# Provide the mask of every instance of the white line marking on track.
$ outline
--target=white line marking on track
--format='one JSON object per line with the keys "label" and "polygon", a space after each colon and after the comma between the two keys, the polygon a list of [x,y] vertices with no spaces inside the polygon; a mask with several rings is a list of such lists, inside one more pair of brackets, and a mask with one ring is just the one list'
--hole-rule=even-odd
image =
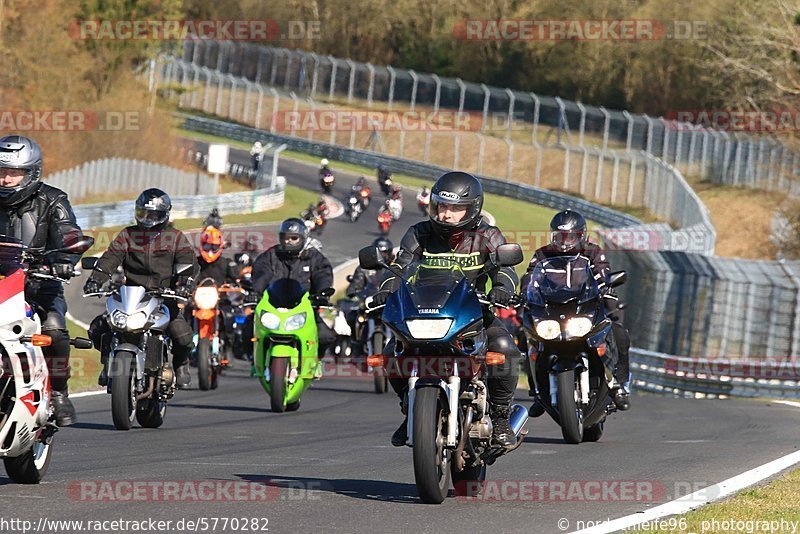
{"label": "white line marking on track", "polygon": [[573,534],[605,534],[629,528],[640,524],[667,516],[683,514],[709,503],[720,500],[800,463],[800,450],[787,455],[723,481],[662,505],[589,528],[573,532]]}
{"label": "white line marking on track", "polygon": [[800,407],[800,402],[783,400],[775,400],[777,401],[772,401],[778,404],[782,404],[795,407]]}

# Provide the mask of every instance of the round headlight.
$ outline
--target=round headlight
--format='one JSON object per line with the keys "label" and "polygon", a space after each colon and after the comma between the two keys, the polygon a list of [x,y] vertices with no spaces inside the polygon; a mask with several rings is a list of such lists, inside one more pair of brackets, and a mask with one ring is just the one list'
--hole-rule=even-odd
{"label": "round headlight", "polygon": [[264,312],[261,317],[261,323],[264,328],[271,330],[277,330],[280,326],[280,317],[272,313],[268,312]]}
{"label": "round headlight", "polygon": [[113,312],[111,316],[111,321],[113,325],[117,328],[123,329],[127,326],[128,317],[126,314],[118,310]]}
{"label": "round headlight", "polygon": [[544,320],[536,323],[536,332],[539,337],[546,340],[552,340],[558,338],[561,332],[560,326],[558,322],[554,320]]}
{"label": "round headlight", "polygon": [[215,308],[219,299],[219,293],[215,286],[204,286],[196,289],[194,296],[194,302],[199,309],[209,310]]}
{"label": "round headlight", "polygon": [[569,337],[582,337],[591,331],[592,325],[591,319],[584,317],[573,317],[568,320],[566,324],[566,332]]}

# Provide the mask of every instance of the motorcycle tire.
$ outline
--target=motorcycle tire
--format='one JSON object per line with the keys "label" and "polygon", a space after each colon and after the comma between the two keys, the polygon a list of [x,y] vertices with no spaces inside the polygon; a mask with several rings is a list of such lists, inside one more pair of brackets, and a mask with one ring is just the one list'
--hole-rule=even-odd
{"label": "motorcycle tire", "polygon": [[112,417],[114,425],[117,430],[129,430],[136,416],[137,406],[135,386],[135,374],[133,369],[134,361],[134,354],[126,351],[120,351],[114,356],[110,372],[111,383]]}
{"label": "motorcycle tire", "polygon": [[270,362],[270,384],[271,388],[270,401],[272,411],[276,413],[283,413],[286,409],[285,397],[286,391],[286,386],[287,368],[288,362],[287,358],[272,358]]}
{"label": "motorcycle tire", "polygon": [[420,497],[423,502],[429,504],[439,504],[443,502],[447,495],[450,483],[450,453],[444,446],[444,433],[447,427],[447,414],[438,388],[424,387],[416,391],[413,409],[413,462],[416,486]]}
{"label": "motorcycle tire", "polygon": [[14,482],[21,484],[37,484],[42,480],[46,473],[52,456],[53,442],[51,437],[49,444],[39,441],[34,442],[33,446],[23,454],[19,456],[11,458],[4,458],[4,463],[7,474]]}
{"label": "motorcycle tire", "polygon": [[211,365],[211,343],[209,339],[205,338],[199,339],[196,352],[197,356],[198,381],[200,390],[206,391],[212,388],[212,384],[215,372]]}
{"label": "motorcycle tire", "polygon": [[567,443],[576,444],[582,441],[584,431],[582,410],[579,406],[576,400],[576,371],[559,372],[557,379],[557,385],[558,389],[557,393],[558,407],[560,417],[562,436]]}

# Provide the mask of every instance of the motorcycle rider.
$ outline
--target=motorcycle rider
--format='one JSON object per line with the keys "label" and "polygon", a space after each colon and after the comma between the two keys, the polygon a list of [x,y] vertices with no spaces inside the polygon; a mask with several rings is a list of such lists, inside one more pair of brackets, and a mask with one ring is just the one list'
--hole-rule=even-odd
{"label": "motorcycle rider", "polygon": [[250,153],[253,171],[258,172],[260,167],[260,164],[263,159],[264,153],[264,149],[260,141],[255,141],[251,148]]}
{"label": "motorcycle rider", "polygon": [[[346,296],[349,298],[357,297],[366,288],[373,286],[377,289],[380,285],[381,279],[384,274],[384,269],[380,268],[373,270],[366,270],[359,266],[354,272],[351,280],[346,291]],[[385,263],[390,264],[394,259],[394,247],[391,241],[386,238],[382,237],[377,239],[372,243],[379,251],[382,256]]]}
{"label": "motorcycle rider", "polygon": [[[66,193],[41,181],[42,167],[42,155],[40,147],[34,140],[18,135],[0,137],[0,234],[20,240],[24,246],[49,250],[61,248],[82,237],[82,231],[78,225]],[[75,409],[68,397],[70,342],[65,316],[67,309],[62,283],[50,280],[28,280],[25,289],[25,300],[39,307],[42,333],[51,337],[52,344],[42,348],[48,368],[52,393],[51,398],[57,426],[69,426],[76,421]],[[38,267],[49,268],[51,274],[66,279],[72,278],[80,254],[49,254]]]}
{"label": "motorcycle rider", "polygon": [[[452,171],[441,175],[432,187],[428,219],[412,226],[403,237],[398,255],[393,264],[401,268],[426,256],[451,259],[469,267],[465,272],[470,279],[486,264],[494,250],[507,241],[499,229],[484,222],[481,215],[484,197],[482,186],[478,179],[466,172]],[[513,339],[496,316],[486,307],[484,311],[484,322],[488,339],[488,350],[505,354],[505,364],[489,367],[487,385],[490,395],[490,413],[493,424],[493,442],[508,448],[517,442],[508,420],[512,398],[517,385],[519,353]],[[477,287],[484,288],[487,278],[491,280],[492,288],[488,295],[489,301],[508,306],[516,290],[517,278],[514,269],[507,267],[495,267],[479,277]],[[401,399],[401,405],[406,419],[395,432],[391,439],[393,446],[403,446],[407,440],[407,415],[404,399],[408,379],[401,377],[389,378],[393,388]],[[389,294],[399,288],[400,280],[391,274],[381,285],[381,289],[373,298],[372,307],[384,304]],[[394,353],[393,342],[389,342],[384,352],[387,357]]]}
{"label": "motorcycle rider", "polygon": [[203,224],[204,227],[212,226],[219,230],[221,230],[223,220],[219,213],[218,208],[214,207],[208,216],[204,219]]}
{"label": "motorcycle rider", "polygon": [[332,170],[330,168],[330,164],[328,159],[324,158],[320,161],[319,177],[321,180],[324,175],[329,173],[332,174]]}
{"label": "motorcycle rider", "polygon": [[[318,295],[320,291],[333,287],[333,271],[330,262],[315,245],[314,240],[309,239],[308,231],[302,220],[297,218],[288,218],[280,224],[278,243],[261,254],[255,259],[252,272],[252,290],[248,296],[248,302],[258,302],[271,282],[284,278],[289,278],[300,283],[313,295]],[[315,319],[318,329],[319,356],[323,356],[326,350],[335,340],[334,334],[322,320],[315,307]],[[252,339],[253,328],[253,313],[249,317],[245,330]],[[320,305],[327,305],[327,297],[318,296],[316,300]]]}
{"label": "motorcycle rider", "polygon": [[[198,265],[193,246],[187,237],[170,223],[169,216],[172,206],[170,197],[163,190],[153,188],[142,191],[135,203],[135,225],[129,226],[120,231],[97,262],[95,268],[83,288],[85,294],[97,293],[118,267],[122,264],[127,285],[144,287],[148,290],[172,288],[178,296],[188,299],[192,297],[198,273]],[[178,387],[185,388],[190,384],[189,357],[194,347],[192,329],[175,300],[166,299],[171,319],[167,330],[173,344],[173,367],[176,371]],[[102,370],[97,383],[102,386],[107,385],[108,373],[107,365],[110,348],[110,329],[104,313],[92,320],[88,333],[94,344],[101,352]],[[192,264],[191,270],[177,276],[173,274],[176,264]]]}
{"label": "motorcycle rider", "polygon": [[392,178],[392,174],[386,168],[383,164],[379,164],[377,168],[377,180],[379,184],[383,187],[387,181]]}
{"label": "motorcycle rider", "polygon": [[[615,374],[616,381],[620,385],[614,392],[614,402],[619,410],[629,410],[630,404],[628,385],[629,379],[629,360],[630,338],[629,333],[622,324],[622,310],[617,308],[618,300],[612,289],[605,286],[606,277],[611,271],[609,262],[600,246],[586,239],[587,228],[585,218],[578,211],[565,210],[556,214],[550,222],[551,238],[550,243],[536,250],[522,279],[520,290],[523,300],[527,292],[527,289],[533,270],[540,261],[554,257],[580,254],[588,259],[593,273],[605,301],[605,306],[612,323],[612,330],[618,348],[619,358]],[[535,350],[535,345],[529,348]]]}

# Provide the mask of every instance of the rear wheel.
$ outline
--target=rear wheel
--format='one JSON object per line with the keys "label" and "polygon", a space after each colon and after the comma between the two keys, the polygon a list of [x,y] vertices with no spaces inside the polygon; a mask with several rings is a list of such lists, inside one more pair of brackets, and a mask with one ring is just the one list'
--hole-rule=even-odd
{"label": "rear wheel", "polygon": [[197,349],[197,364],[199,383],[199,388],[204,391],[211,389],[213,371],[211,364],[211,344],[209,339],[205,338],[201,338],[198,342]]}
{"label": "rear wheel", "polygon": [[271,393],[270,398],[271,408],[273,412],[280,413],[284,412],[286,408],[285,399],[287,372],[287,366],[288,360],[285,358],[271,358],[270,363],[270,379]]}
{"label": "rear wheel", "polygon": [[457,496],[470,497],[479,497],[483,491],[485,485],[486,471],[486,466],[483,462],[480,466],[466,467],[460,472],[456,471],[454,464],[451,463],[451,473],[454,491]]}
{"label": "rear wheel", "polygon": [[163,423],[167,405],[166,402],[159,401],[157,398],[149,398],[141,402],[137,408],[136,415],[137,420],[143,428],[159,428]]}
{"label": "rear wheel", "polygon": [[583,432],[583,413],[577,400],[576,378],[577,370],[559,373],[557,379],[558,393],[557,391],[558,407],[561,424],[562,436],[567,443],[576,444],[582,442]]}
{"label": "rear wheel", "polygon": [[599,441],[602,436],[604,423],[600,422],[595,425],[588,427],[584,429],[583,438],[583,442],[595,442]]}
{"label": "rear wheel", "polygon": [[36,484],[40,482],[45,475],[51,459],[53,446],[51,438],[49,443],[41,441],[36,441],[30,449],[20,456],[11,458],[4,458],[4,463],[6,471],[10,478],[15,482],[21,484]]}
{"label": "rear wheel", "polygon": [[134,353],[125,351],[120,351],[113,357],[111,373],[112,419],[117,430],[130,430],[136,414],[136,406],[135,373],[133,368],[134,362]]}
{"label": "rear wheel", "polygon": [[450,451],[445,448],[445,432],[447,424],[447,414],[441,401],[438,388],[427,387],[416,390],[413,411],[413,461],[416,485],[421,499],[424,503],[439,504],[446,498],[450,483]]}

